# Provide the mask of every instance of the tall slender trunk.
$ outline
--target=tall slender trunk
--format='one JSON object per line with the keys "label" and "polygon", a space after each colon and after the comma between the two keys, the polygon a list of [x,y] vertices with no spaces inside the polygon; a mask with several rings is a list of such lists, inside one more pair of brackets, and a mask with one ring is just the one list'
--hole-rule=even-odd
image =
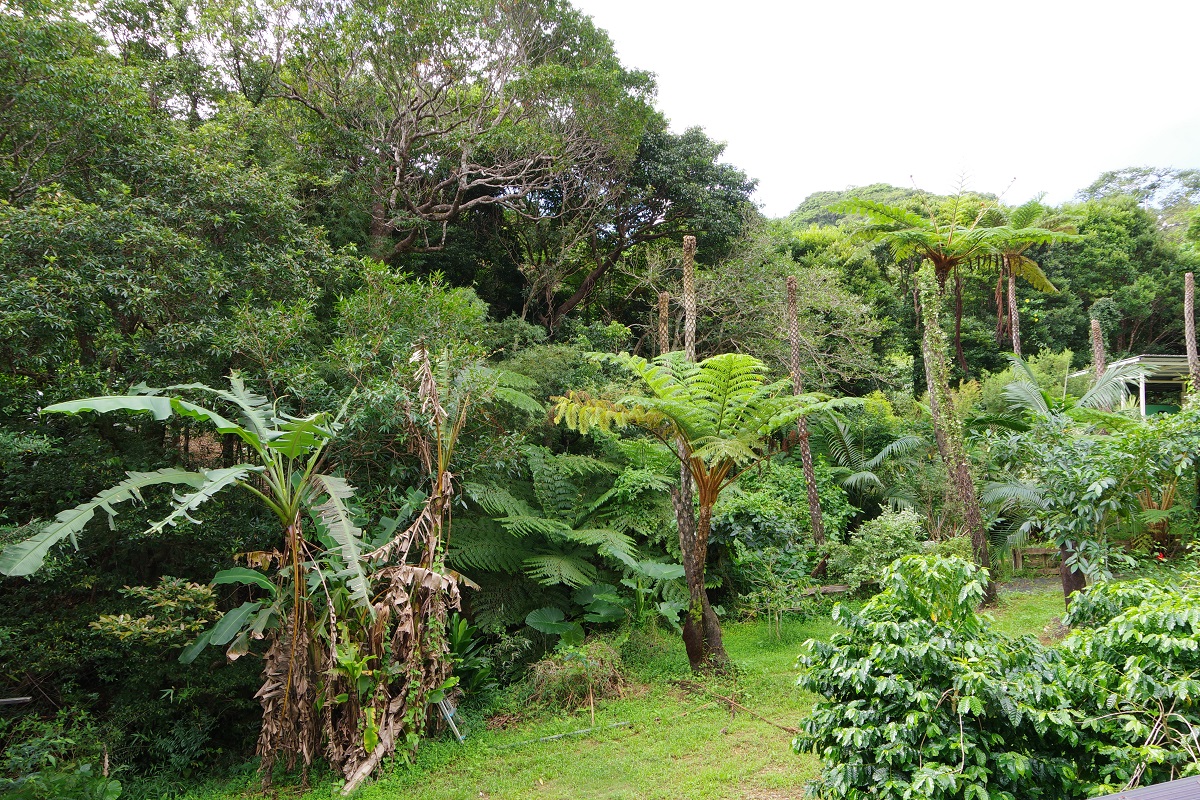
{"label": "tall slender trunk", "polygon": [[[825,537],[822,514],[813,465],[809,429],[805,418],[801,417],[797,423],[797,429],[814,543],[819,547],[825,544]],[[803,394],[803,388],[800,367],[800,349],[798,316],[797,283],[795,276],[788,276],[786,284],[788,311],[788,334],[790,349],[790,365],[792,376],[793,394],[798,395]],[[823,558],[813,573],[823,572],[825,562]]]}
{"label": "tall slender trunk", "polygon": [[1104,372],[1106,368],[1106,358],[1102,332],[1099,320],[1093,318],[1090,322],[1091,341],[1093,353],[1093,364],[1096,377],[1099,378]]}
{"label": "tall slender trunk", "polygon": [[[985,569],[990,568],[989,546],[981,510],[966,454],[961,421],[957,418],[950,392],[948,366],[946,362],[946,341],[939,317],[941,300],[931,269],[927,266],[922,268],[918,276],[923,322],[922,344],[928,385],[930,389],[930,409],[940,454],[946,467],[952,488],[970,537],[974,556],[978,565]],[[985,604],[995,600],[995,584],[989,580],[984,599]]]}
{"label": "tall slender trunk", "polygon": [[658,300],[657,337],[658,351],[660,355],[669,351],[669,293],[665,291],[659,293]]}
{"label": "tall slender trunk", "polygon": [[955,310],[955,327],[954,344],[957,361],[964,376],[968,376],[969,372],[962,345],[961,326],[963,313],[962,300],[962,284],[961,275],[956,265],[954,272]]}
{"label": "tall slender trunk", "polygon": [[[699,519],[696,514],[693,494],[694,478],[689,461],[690,453],[681,439],[676,444],[680,462],[680,486],[671,494],[679,531],[681,553],[689,594],[689,605],[682,624],[684,642],[691,668],[695,672],[724,668],[730,662],[723,644],[719,621],[709,602],[705,586],[705,571],[713,501],[701,495]],[[686,236],[683,243],[684,257],[683,307],[684,317],[685,356],[690,362],[695,360],[696,303],[694,265],[696,242],[694,236]]]}
{"label": "tall slender trunk", "polygon": [[685,236],[683,240],[683,293],[685,356],[690,361],[695,361],[696,357],[695,339],[696,335],[696,292],[694,266],[694,258],[696,250],[696,240],[694,236]]}
{"label": "tall slender trunk", "polygon": [[1200,392],[1200,356],[1197,351],[1194,311],[1194,276],[1192,272],[1186,272],[1185,278],[1184,322],[1185,326],[1185,340],[1191,386],[1188,399],[1190,401],[1197,397]]}
{"label": "tall slender trunk", "polygon": [[1007,287],[1008,308],[1012,346],[1012,351],[1018,358],[1022,358],[1019,323],[1019,312],[1016,294],[1016,278],[1007,265],[1008,257],[1005,255],[1008,289]]}

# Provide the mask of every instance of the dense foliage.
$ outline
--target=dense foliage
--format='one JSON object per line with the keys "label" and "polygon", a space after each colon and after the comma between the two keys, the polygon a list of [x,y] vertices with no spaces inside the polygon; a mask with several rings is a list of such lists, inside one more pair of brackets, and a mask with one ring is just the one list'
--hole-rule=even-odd
{"label": "dense foliage", "polygon": [[[1069,204],[1009,206],[990,193],[939,197],[883,184],[808,197],[787,220],[764,220],[750,201],[755,185],[702,129],[673,130],[656,106],[654,77],[620,61],[610,37],[565,0],[392,0],[388,3],[0,0],[0,572],[0,686],[34,702],[0,719],[2,788],[32,797],[164,796],[198,775],[258,762],[328,763],[353,782],[391,752],[403,759],[432,728],[429,702],[479,703],[539,667],[544,694],[578,697],[577,671],[590,675],[589,634],[632,624],[682,632],[696,664],[720,660],[720,616],[811,612],[821,582],[885,593],[860,613],[838,612],[850,629],[834,648],[886,647],[895,664],[914,658],[928,687],[894,676],[850,735],[829,773],[845,791],[886,761],[898,782],[953,796],[988,769],[997,791],[1068,791],[1163,777],[1191,762],[1178,730],[1131,707],[1082,731],[1054,758],[1035,756],[1068,716],[1115,698],[1189,692],[1188,636],[1162,638],[1160,626],[1194,624],[1148,586],[1086,593],[1070,613],[1083,630],[1058,650],[1002,642],[968,606],[984,582],[938,560],[921,579],[885,569],[898,556],[925,551],[969,555],[1000,573],[1009,548],[1034,543],[1060,546],[1071,573],[1101,581],[1134,557],[1173,558],[1190,539],[1194,518],[1197,411],[1143,419],[1122,403],[1131,371],[1079,376],[1093,318],[1108,356],[1182,352],[1182,274],[1200,264],[1195,170],[1126,169],[1105,174]],[[910,579],[970,590],[932,619],[905,607],[929,588],[897,588]],[[919,746],[886,727],[912,713],[929,729],[925,773],[899,769]],[[1026,710],[1007,724],[998,671],[1004,665]],[[786,332],[787,280],[797,286],[796,362]],[[983,762],[964,762],[959,717],[1000,726],[964,728]],[[950,689],[983,705],[924,701]],[[828,707],[814,719],[811,744],[835,721]],[[1050,680],[1069,667],[1090,686]],[[800,438],[811,436],[812,487]]]}
{"label": "dense foliage", "polygon": [[824,696],[793,746],[817,751],[824,763],[821,779],[811,786],[818,797],[1081,798],[1200,772],[1200,752],[1190,738],[1200,716],[1195,700],[1200,676],[1200,623],[1194,587],[1169,588],[1150,582],[1087,592],[1077,598],[1068,621],[1085,626],[1056,647],[1046,647],[1030,637],[1014,640],[997,633],[976,610],[986,576],[959,559],[912,556],[899,560],[883,574],[883,590],[858,613],[839,606],[834,617],[846,628],[828,643],[811,643],[801,658],[801,686]]}

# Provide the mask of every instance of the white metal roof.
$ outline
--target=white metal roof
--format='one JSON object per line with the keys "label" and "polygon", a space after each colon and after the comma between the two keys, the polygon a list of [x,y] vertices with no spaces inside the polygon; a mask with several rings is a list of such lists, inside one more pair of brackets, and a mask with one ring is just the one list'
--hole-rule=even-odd
{"label": "white metal roof", "polygon": [[[1188,377],[1187,355],[1145,354],[1130,357],[1113,362],[1107,366],[1114,367],[1130,365],[1139,366],[1148,377],[1152,376],[1160,380],[1181,381]],[[1093,369],[1085,369],[1070,374],[1069,378],[1093,373]]]}

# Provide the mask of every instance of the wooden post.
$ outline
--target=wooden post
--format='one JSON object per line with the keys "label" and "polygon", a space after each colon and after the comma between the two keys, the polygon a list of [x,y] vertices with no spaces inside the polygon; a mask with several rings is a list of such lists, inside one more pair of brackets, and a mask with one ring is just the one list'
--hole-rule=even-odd
{"label": "wooden post", "polygon": [[1190,400],[1200,395],[1200,356],[1197,351],[1197,347],[1194,312],[1194,275],[1190,271],[1185,274],[1185,290],[1184,311],[1185,339],[1189,373],[1191,384],[1191,391],[1186,399]]}
{"label": "wooden post", "polygon": [[[809,431],[805,417],[799,417],[797,425],[803,473],[805,478],[811,525],[814,543],[820,547],[825,541],[822,513],[816,483],[811,451]],[[797,290],[797,280],[795,276],[788,276],[786,282],[788,321],[788,335],[790,347],[790,364],[794,396],[804,393],[800,369],[801,364],[799,334]],[[824,561],[818,564],[814,573],[823,572]]]}
{"label": "wooden post", "polygon": [[669,293],[665,291],[659,293],[658,300],[658,351],[660,355],[670,351],[669,340]]}
{"label": "wooden post", "polygon": [[683,290],[685,354],[687,359],[694,362],[696,358],[695,340],[696,332],[696,291],[694,267],[694,258],[696,250],[696,237],[688,235],[683,238]]}

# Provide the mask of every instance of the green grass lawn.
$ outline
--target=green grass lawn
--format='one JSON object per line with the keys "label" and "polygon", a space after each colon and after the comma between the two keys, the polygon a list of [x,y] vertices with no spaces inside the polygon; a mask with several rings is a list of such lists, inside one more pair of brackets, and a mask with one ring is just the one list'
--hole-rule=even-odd
{"label": "green grass lawn", "polygon": [[[500,729],[488,729],[483,719],[470,719],[466,745],[446,739],[424,742],[412,766],[396,765],[357,793],[362,800],[481,798],[648,798],[742,798],[750,800],[797,797],[820,767],[814,756],[797,756],[790,749],[791,734],[712,698],[711,691],[729,697],[782,726],[797,727],[816,698],[795,688],[794,658],[805,638],[828,638],[836,628],[827,617],[802,622],[785,620],[779,639],[765,623],[729,623],[724,630],[727,649],[739,668],[737,679],[711,682],[697,689],[682,689],[675,681],[690,679],[681,641],[666,633],[637,634],[622,647],[631,678],[624,696],[596,703],[595,725],[632,724],[546,742],[530,740],[590,727],[588,708],[570,713],[539,713]],[[1047,625],[1063,614],[1061,592],[1040,589],[1029,593],[1003,593],[993,613],[998,628],[1006,633],[1042,635]],[[185,796],[191,800],[228,800],[257,793],[258,780],[249,775],[243,784],[229,783]],[[306,793],[281,789],[280,795],[317,800],[339,796],[332,785],[321,785]]]}

